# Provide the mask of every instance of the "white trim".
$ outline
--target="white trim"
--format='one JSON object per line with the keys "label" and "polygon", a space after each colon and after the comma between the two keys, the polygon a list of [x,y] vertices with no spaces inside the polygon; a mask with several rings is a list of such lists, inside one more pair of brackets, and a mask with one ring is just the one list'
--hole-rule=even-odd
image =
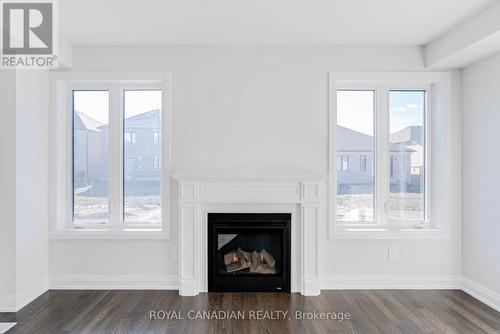
{"label": "white trim", "polygon": [[19,291],[15,294],[5,295],[0,295],[0,312],[17,312],[33,301],[48,290],[48,279],[44,278],[32,284],[26,289]]}
{"label": "white trim", "polygon": [[327,130],[328,137],[328,166],[327,170],[328,176],[327,195],[326,199],[327,203],[327,229],[329,239],[333,239],[335,235],[336,200],[334,200],[336,195],[337,174],[336,167],[336,134],[330,129],[335,129],[337,123],[336,119],[337,91],[337,72],[329,71],[328,100],[328,132]]}
{"label": "white trim", "polygon": [[49,287],[52,290],[63,290],[67,289],[76,290],[84,290],[88,289],[103,290],[118,290],[122,289],[133,290],[179,290],[179,279],[178,275],[51,275]]}
{"label": "white trim", "polygon": [[462,290],[466,293],[477,299],[483,303],[489,306],[499,312],[500,312],[500,294],[462,275]]}
{"label": "white trim", "polygon": [[[357,72],[329,71],[329,84],[328,179],[327,203],[328,215],[327,222],[329,239],[447,239],[451,238],[447,211],[451,209],[448,188],[449,183],[440,182],[433,185],[430,181],[434,174],[439,174],[433,180],[444,180],[449,174],[447,159],[449,155],[450,139],[446,134],[450,132],[449,118],[451,111],[451,77],[449,72]],[[336,222],[335,216],[336,176],[336,140],[335,136],[337,89],[355,88],[375,90],[376,94],[376,127],[375,135],[378,142],[384,142],[376,150],[377,164],[375,182],[376,186],[374,223],[357,225]],[[387,162],[387,142],[388,131],[383,131],[387,125],[388,119],[388,104],[387,97],[382,93],[383,99],[379,98],[379,90],[388,91],[395,88],[408,89],[422,89],[427,91],[426,122],[427,128],[425,153],[426,157],[426,220],[425,224],[410,224],[388,223],[385,211],[386,198],[388,191],[387,187],[388,181],[384,171],[388,169]],[[441,136],[433,136],[432,140],[437,140],[442,148],[440,164],[433,164],[431,170],[431,160],[429,156],[437,151],[432,148],[431,135],[432,126],[431,118],[435,118],[438,113],[442,124]],[[439,108],[435,108],[433,94],[435,85],[440,93],[440,103]],[[441,196],[434,196],[433,191],[440,189]],[[433,201],[439,201],[438,205],[431,203],[431,192]]]}
{"label": "white trim", "polygon": [[90,229],[74,229],[57,232],[53,232],[49,234],[49,240],[79,240],[90,239],[109,240],[113,239],[130,240],[166,240],[170,239],[166,232],[159,229],[157,231],[153,231],[150,229],[132,229],[128,230],[124,229],[120,230],[93,229],[89,228]]}
{"label": "white trim", "polygon": [[16,298],[15,294],[3,294],[1,295],[0,296],[0,313],[4,313],[3,312],[7,313],[16,312]]}
{"label": "white trim", "polygon": [[123,135],[124,127],[123,114],[124,100],[122,87],[113,85],[109,87],[109,101],[108,144],[108,207],[108,221],[106,225],[113,227],[119,227],[123,220],[123,191],[124,187],[123,182],[123,168],[124,154]]}
{"label": "white trim", "polygon": [[[500,294],[464,276],[456,275],[322,275],[319,282],[321,290],[369,289],[460,289],[474,298],[500,312]],[[103,290],[117,290],[122,289],[139,290],[143,289],[166,290],[180,290],[179,275],[54,275],[50,277],[49,290],[63,290],[67,289],[78,290],[94,289]],[[0,312],[17,312],[25,306],[30,303],[47,290],[46,281],[41,279],[37,288],[23,294],[27,297],[23,298],[18,297],[17,308],[15,295],[0,295]],[[315,286],[318,281],[304,279],[302,283],[303,289],[311,295],[319,289]],[[184,282],[191,285],[188,290],[195,290],[196,280]]]}
{"label": "white trim", "polygon": [[2,334],[6,333],[15,326],[17,325],[17,322],[0,322],[0,334]]}
{"label": "white trim", "polygon": [[31,285],[26,289],[17,293],[16,300],[16,312],[20,310],[40,296],[48,290],[49,283],[48,282],[48,277],[46,277]]}
{"label": "white trim", "polygon": [[179,248],[180,295],[192,296],[208,290],[206,250],[207,221],[208,213],[235,212],[272,212],[291,213],[292,219],[291,290],[306,295],[319,295],[319,243],[320,223],[323,217],[324,187],[321,175],[305,179],[276,177],[272,175],[250,176],[235,175],[231,177],[219,177],[215,174],[210,176],[178,176]]}
{"label": "white trim", "polygon": [[[114,71],[53,71],[52,76],[52,94],[50,119],[50,174],[49,178],[50,196],[50,239],[170,239],[170,211],[171,127],[171,76],[170,72]],[[118,101],[113,100],[113,95],[116,99],[122,93],[117,94],[118,85],[129,87],[137,87],[154,86],[162,90],[162,185],[161,189],[162,207],[162,225],[160,230],[157,226],[145,224],[138,228],[127,223],[121,223],[121,211],[111,206],[108,225],[100,226],[84,226],[80,229],[74,229],[71,216],[71,171],[66,167],[71,164],[70,149],[71,128],[67,125],[72,123],[67,111],[72,108],[67,95],[69,87],[84,87],[91,84],[95,87],[106,88],[110,93],[110,117],[116,120],[121,117],[112,110],[122,110],[115,107],[122,104],[122,98]],[[121,192],[116,185],[121,184],[122,177],[118,174],[110,177],[110,202],[121,202]],[[109,143],[112,152],[121,151],[121,140],[114,139]],[[110,156],[110,162],[122,160],[114,156]],[[115,133],[119,126],[115,123]],[[112,128],[109,137],[113,137]],[[79,232],[81,236],[75,236]]]}
{"label": "white trim", "polygon": [[364,289],[461,289],[461,279],[460,275],[322,275],[320,278],[320,286],[322,290]]}
{"label": "white trim", "polygon": [[497,311],[500,312],[500,294],[464,276],[456,275],[322,275],[320,278],[320,288],[323,290],[364,289],[369,289],[373,290],[380,289],[457,289],[462,291]]}

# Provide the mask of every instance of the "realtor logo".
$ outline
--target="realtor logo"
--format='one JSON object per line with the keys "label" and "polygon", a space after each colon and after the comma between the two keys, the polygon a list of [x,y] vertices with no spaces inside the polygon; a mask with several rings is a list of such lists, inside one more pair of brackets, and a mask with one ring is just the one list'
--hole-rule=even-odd
{"label": "realtor logo", "polygon": [[57,57],[54,54],[54,5],[52,1],[36,2],[29,3],[12,1],[4,1],[2,4],[2,68],[54,68]]}

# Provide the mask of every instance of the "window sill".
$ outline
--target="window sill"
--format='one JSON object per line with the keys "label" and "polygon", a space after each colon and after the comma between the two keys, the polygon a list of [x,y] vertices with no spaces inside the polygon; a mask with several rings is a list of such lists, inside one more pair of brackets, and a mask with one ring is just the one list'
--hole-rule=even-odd
{"label": "window sill", "polygon": [[56,231],[50,233],[49,239],[54,240],[65,240],[86,239],[91,240],[95,239],[100,240],[108,240],[112,239],[123,240],[165,240],[170,238],[169,234],[161,228],[123,228],[117,229],[97,227],[86,227],[84,228],[72,228]]}
{"label": "window sill", "polygon": [[451,235],[446,231],[439,229],[430,227],[426,228],[405,227],[393,228],[389,228],[382,226],[365,226],[361,227],[357,226],[356,227],[350,226],[335,226],[333,238],[342,240],[349,239],[353,240],[356,239],[365,240],[369,239],[376,240],[422,240],[450,239]]}

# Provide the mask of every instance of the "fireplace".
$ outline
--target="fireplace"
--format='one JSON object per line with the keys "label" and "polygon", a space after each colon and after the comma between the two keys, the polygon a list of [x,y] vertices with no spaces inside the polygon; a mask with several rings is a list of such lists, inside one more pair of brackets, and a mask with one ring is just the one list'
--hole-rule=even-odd
{"label": "fireplace", "polygon": [[[178,185],[179,249],[179,294],[183,296],[195,296],[202,292],[215,291],[285,291],[298,292],[306,296],[315,296],[320,294],[319,274],[319,250],[320,226],[325,210],[325,181],[322,175],[217,175],[175,175]],[[260,274],[253,273],[249,270],[231,274],[214,266],[224,260],[220,256],[216,237],[220,230],[226,234],[239,234],[246,225],[253,232],[265,231],[264,228],[281,230],[282,254],[273,254],[271,250],[261,246],[254,248],[264,248],[276,261],[276,273]],[[261,212],[288,213],[277,215],[267,214],[257,215],[210,214],[230,212]],[[222,236],[223,243],[232,237]],[[240,247],[242,251],[254,251]],[[254,249],[257,253],[263,249]]]}
{"label": "fireplace", "polygon": [[290,233],[291,215],[278,213],[208,213],[208,291],[248,291],[271,292],[290,292]]}

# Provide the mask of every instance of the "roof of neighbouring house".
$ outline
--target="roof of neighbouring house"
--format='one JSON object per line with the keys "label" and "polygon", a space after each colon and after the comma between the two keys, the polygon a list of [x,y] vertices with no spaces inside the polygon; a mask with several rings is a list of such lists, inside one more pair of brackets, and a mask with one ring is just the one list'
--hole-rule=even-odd
{"label": "roof of neighbouring house", "polygon": [[160,119],[160,111],[159,109],[155,109],[153,110],[147,111],[130,117],[126,118],[126,125],[129,127],[142,127],[149,128],[153,127],[159,123]]}
{"label": "roof of neighbouring house", "polygon": [[99,126],[100,127],[104,124],[87,115],[83,113],[76,111],[75,116],[76,116],[74,120],[76,130],[77,129],[85,129],[91,131],[100,132]]}
{"label": "roof of neighbouring house", "polygon": [[[148,111],[129,117],[125,118],[126,122],[126,127],[129,128],[135,128],[133,129],[144,128],[149,129],[157,127],[157,125],[160,121],[160,109],[156,109]],[[99,127],[104,130],[109,124],[105,124]]]}
{"label": "roof of neighbouring house", "polygon": [[336,136],[337,140],[336,145],[338,151],[369,151],[373,150],[374,142],[372,136],[359,132],[353,130],[342,126],[337,126],[337,130]]}
{"label": "roof of neighbouring house", "polygon": [[[373,151],[374,145],[374,141],[372,136],[341,126],[337,126],[337,131],[336,135],[337,141],[336,143],[337,151],[352,152],[357,151],[364,152],[368,152]],[[392,141],[392,134],[391,137],[390,150],[393,151],[401,151],[412,152],[415,151],[407,147],[407,141]],[[408,128],[401,130],[402,132]]]}
{"label": "roof of neighbouring house", "polygon": [[423,145],[423,126],[409,126],[396,132],[390,134],[390,143],[401,143],[416,144]]}

